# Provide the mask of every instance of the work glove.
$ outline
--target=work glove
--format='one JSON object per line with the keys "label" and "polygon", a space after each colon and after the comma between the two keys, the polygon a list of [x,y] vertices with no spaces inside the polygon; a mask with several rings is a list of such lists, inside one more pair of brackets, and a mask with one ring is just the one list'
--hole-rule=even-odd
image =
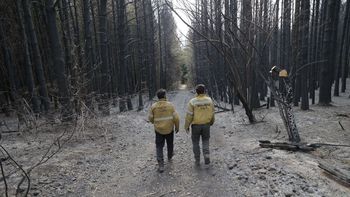
{"label": "work glove", "polygon": [[175,129],[175,130],[176,135],[179,131],[179,129]]}
{"label": "work glove", "polygon": [[190,132],[189,128],[185,129],[186,133],[189,134]]}

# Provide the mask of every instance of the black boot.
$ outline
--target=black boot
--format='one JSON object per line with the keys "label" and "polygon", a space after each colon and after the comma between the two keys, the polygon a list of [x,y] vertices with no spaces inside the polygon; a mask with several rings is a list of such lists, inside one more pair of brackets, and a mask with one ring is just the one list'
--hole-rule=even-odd
{"label": "black boot", "polygon": [[163,173],[164,171],[164,163],[163,162],[159,162],[158,164],[159,166],[158,167],[158,171],[159,173]]}
{"label": "black boot", "polygon": [[210,159],[211,158],[207,157],[205,159],[204,157],[205,163],[206,165],[210,164]]}
{"label": "black boot", "polygon": [[196,159],[195,157],[195,166],[198,167],[200,166],[200,159]]}

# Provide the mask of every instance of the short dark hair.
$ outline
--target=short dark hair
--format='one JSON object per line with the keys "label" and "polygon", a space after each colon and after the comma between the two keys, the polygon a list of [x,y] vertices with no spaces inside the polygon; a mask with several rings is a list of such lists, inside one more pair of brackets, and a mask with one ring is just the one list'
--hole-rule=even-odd
{"label": "short dark hair", "polygon": [[158,99],[162,99],[166,97],[166,90],[164,89],[160,89],[157,91],[157,95]]}
{"label": "short dark hair", "polygon": [[202,84],[198,84],[196,87],[196,93],[199,94],[204,94],[206,89],[205,87],[206,86]]}

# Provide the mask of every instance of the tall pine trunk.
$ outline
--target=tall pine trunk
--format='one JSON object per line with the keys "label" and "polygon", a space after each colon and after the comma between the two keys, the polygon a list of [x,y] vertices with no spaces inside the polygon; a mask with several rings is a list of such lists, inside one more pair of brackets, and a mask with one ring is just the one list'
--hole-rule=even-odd
{"label": "tall pine trunk", "polygon": [[102,108],[102,111],[104,115],[108,115],[110,114],[108,96],[109,92],[110,79],[109,72],[108,60],[107,33],[107,0],[100,0],[99,15],[99,44],[101,59],[101,75],[100,79],[101,83],[101,87],[100,91],[101,95],[101,99],[100,104]]}
{"label": "tall pine trunk", "polygon": [[128,87],[127,89],[128,84],[126,74],[127,73],[126,62],[125,58],[126,54],[126,40],[125,42],[126,37],[125,32],[126,32],[125,21],[125,0],[119,0],[121,1],[117,1],[117,5],[118,11],[117,9],[118,21],[118,33],[119,53],[118,62],[120,67],[119,76],[119,95],[120,97],[119,108],[121,112],[127,111],[127,107],[126,103],[127,99],[127,93]]}
{"label": "tall pine trunk", "polygon": [[50,106],[46,84],[45,77],[42,60],[37,37],[34,27],[33,21],[31,13],[31,5],[28,0],[22,0],[22,4],[24,13],[24,19],[26,26],[26,32],[28,36],[28,40],[30,41],[31,48],[33,56],[33,62],[37,79],[39,84],[39,91],[40,95],[41,103],[43,106],[46,113],[49,110]]}
{"label": "tall pine trunk", "polygon": [[55,0],[46,0],[46,13],[48,25],[48,34],[52,52],[52,57],[54,66],[56,81],[58,87],[59,95],[59,100],[62,105],[62,121],[72,120],[72,112],[70,100],[70,95],[68,82],[66,74],[65,66],[66,66],[63,52],[58,31],[56,17]]}
{"label": "tall pine trunk", "polygon": [[93,93],[92,95],[93,90],[94,74],[93,76],[95,60],[95,56],[93,48],[92,32],[91,17],[90,9],[91,3],[90,5],[90,0],[83,0],[83,5],[84,35],[84,40],[85,60],[84,64],[86,65],[87,81],[87,91],[86,100],[87,106],[93,109],[92,101]]}
{"label": "tall pine trunk", "polygon": [[20,26],[23,44],[24,61],[26,80],[26,84],[29,94],[31,102],[32,100],[32,105],[33,111],[34,113],[38,113],[40,112],[38,96],[35,90],[35,83],[33,74],[32,65],[30,54],[30,51],[27,36],[25,30],[25,25],[21,0],[16,0],[17,5],[17,9],[20,21]]}
{"label": "tall pine trunk", "polygon": [[332,74],[335,67],[333,59],[335,51],[335,46],[333,43],[335,42],[334,37],[334,33],[336,32],[335,27],[337,27],[336,22],[337,24],[337,14],[339,14],[339,10],[337,10],[337,4],[339,0],[328,0],[326,6],[326,17],[324,33],[322,55],[325,61],[322,63],[321,68],[320,82],[319,103],[321,105],[329,105],[331,101],[331,93],[332,81],[333,77]]}
{"label": "tall pine trunk", "polygon": [[[301,52],[299,61],[301,66],[307,65],[308,61],[308,56],[309,34],[309,29],[310,7],[310,0],[302,0],[301,3],[301,15],[300,32],[300,36],[302,36],[301,48]],[[300,69],[301,75],[301,99],[302,97],[301,105],[301,109],[304,110],[308,110],[309,108],[308,84],[308,71],[309,71],[308,67],[305,67]]]}

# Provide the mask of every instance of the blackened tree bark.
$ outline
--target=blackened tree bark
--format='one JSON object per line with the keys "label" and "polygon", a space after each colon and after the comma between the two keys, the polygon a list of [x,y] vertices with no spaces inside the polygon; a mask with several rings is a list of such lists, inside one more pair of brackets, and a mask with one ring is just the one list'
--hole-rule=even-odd
{"label": "blackened tree bark", "polygon": [[23,43],[24,62],[26,78],[26,84],[32,103],[33,112],[36,113],[36,114],[40,112],[39,103],[39,102],[36,91],[35,90],[35,83],[33,74],[32,65],[30,54],[30,50],[29,48],[27,36],[25,30],[24,18],[23,13],[22,4],[21,0],[16,0],[17,5],[18,15],[20,20],[20,24],[21,32]]}
{"label": "blackened tree bark", "polygon": [[58,88],[59,92],[59,100],[63,107],[62,112],[62,121],[72,120],[72,112],[70,100],[70,95],[68,83],[66,75],[65,66],[64,54],[63,53],[57,26],[56,16],[55,1],[53,0],[47,0],[45,6],[48,25],[48,34],[52,52],[52,57],[54,65],[55,75]]}
{"label": "blackened tree bark", "polygon": [[326,20],[324,32],[323,43],[322,55],[325,61],[322,63],[321,70],[320,81],[319,104],[322,105],[329,105],[331,101],[331,94],[332,80],[333,76],[329,73],[333,73],[335,67],[332,57],[334,57],[335,50],[334,46],[335,39],[334,41],[335,26],[337,26],[333,23],[337,23],[337,14],[339,14],[339,10],[337,10],[337,0],[328,0],[326,6]]}
{"label": "blackened tree bark", "polygon": [[100,91],[101,95],[101,102],[102,111],[105,115],[109,115],[110,111],[109,108],[109,104],[108,97],[110,81],[109,70],[108,62],[107,33],[107,0],[100,0],[99,15],[99,44],[101,59],[101,87]]}
{"label": "blackened tree bark", "polygon": [[159,54],[159,58],[160,72],[159,81],[160,87],[166,89],[166,84],[165,79],[166,81],[165,71],[165,67],[163,63],[164,58],[163,51],[163,44],[162,39],[163,39],[161,23],[162,23],[161,15],[160,4],[159,0],[157,2],[157,7],[158,25],[158,40]]}
{"label": "blackened tree bark", "polygon": [[126,29],[125,24],[125,0],[121,0],[117,2],[118,11],[117,9],[118,17],[118,33],[119,53],[118,62],[120,67],[119,76],[119,95],[121,98],[119,104],[119,108],[121,112],[123,112],[127,110],[126,102],[127,96],[127,90],[128,90],[127,86],[128,86],[126,73],[127,73],[126,63],[125,59],[126,53],[126,38],[125,33]]}
{"label": "blackened tree bark", "polygon": [[[318,36],[319,16],[320,4],[320,0],[312,0],[314,1],[313,6],[313,11],[312,22],[311,31],[312,31],[310,39],[311,39],[311,54],[309,54],[310,63],[311,62],[313,62],[317,60],[317,51],[318,41],[317,43]],[[309,84],[310,84],[309,90],[310,94],[310,97],[312,101],[312,104],[315,104],[315,93],[316,87],[317,73],[318,69],[317,69],[316,65],[312,65],[311,67]]]}
{"label": "blackened tree bark", "polygon": [[280,58],[281,58],[280,62],[283,68],[290,70],[291,59],[291,45],[290,40],[291,40],[290,36],[291,28],[291,0],[284,0],[283,3],[283,15],[281,44],[281,53]]}
{"label": "blackened tree bark", "polygon": [[19,109],[18,103],[19,99],[17,90],[16,79],[16,67],[13,63],[12,57],[12,53],[8,46],[6,42],[6,38],[3,21],[0,18],[0,45],[4,59],[4,63],[6,67],[8,76],[9,83],[9,87],[11,99],[13,101],[12,106],[19,114],[18,107]]}
{"label": "blackened tree bark", "polygon": [[[309,32],[309,28],[310,8],[310,0],[302,0],[301,3],[301,17],[300,32],[300,36],[302,36],[301,52],[299,61],[301,66],[305,66],[308,62],[308,58]],[[309,108],[308,84],[308,67],[305,67],[301,69],[301,99],[302,97],[301,105],[301,109],[304,110],[308,110]]]}
{"label": "blackened tree bark", "polygon": [[[349,18],[350,0],[347,0],[345,4],[346,4],[345,13],[342,30],[340,43],[339,58],[338,58],[336,74],[334,92],[334,96],[339,96],[340,80],[340,79],[342,72],[343,65],[347,65],[347,62],[344,61],[344,56],[348,55],[344,53],[349,46],[345,46],[345,44],[348,38],[346,38],[346,36],[349,24],[348,25]],[[346,82],[347,81],[343,82],[346,83]]]}
{"label": "blackened tree bark", "polygon": [[28,41],[30,41],[31,50],[33,55],[33,62],[37,79],[38,79],[39,87],[40,99],[46,113],[49,109],[50,105],[48,97],[48,93],[46,85],[45,77],[44,72],[42,61],[41,53],[40,52],[39,45],[36,33],[34,27],[31,12],[31,5],[28,0],[22,0],[22,4],[24,13],[24,19],[26,26],[26,32],[28,36]]}
{"label": "blackened tree bark", "polygon": [[[273,36],[271,48],[271,62],[273,66],[275,66],[279,64],[278,58],[279,48],[278,42],[279,32],[279,0],[276,0],[275,5],[275,13],[273,21]],[[271,98],[270,102],[270,106],[273,107],[275,106],[275,100],[271,90],[270,91],[270,98]]]}
{"label": "blackened tree bark", "polygon": [[291,68],[291,73],[295,73],[295,77],[292,82],[293,84],[294,82],[294,96],[293,98],[294,106],[298,106],[299,104],[301,93],[301,74],[299,69],[300,65],[301,53],[302,36],[300,30],[302,25],[301,20],[301,4],[302,0],[296,0],[295,5],[295,17],[293,27],[293,49],[292,47],[293,55],[293,65]]}
{"label": "blackened tree bark", "polygon": [[345,31],[343,31],[343,33],[345,36],[343,54],[344,52],[344,60],[342,60],[342,79],[341,92],[344,93],[346,89],[346,80],[348,76],[349,68],[349,60],[350,38],[350,0],[347,0],[346,4],[345,19],[347,20],[344,20],[344,27]]}
{"label": "blackened tree bark", "polygon": [[147,54],[145,54],[145,50],[148,47],[144,47],[144,41],[142,36],[141,27],[141,23],[139,13],[139,6],[141,2],[137,0],[135,0],[134,3],[135,16],[136,24],[136,43],[137,53],[138,60],[134,60],[135,63],[136,61],[138,65],[137,67],[138,71],[136,71],[138,76],[138,84],[137,82],[138,88],[137,86],[138,92],[138,99],[139,101],[138,110],[142,110],[144,106],[143,105],[142,91],[142,87],[144,79],[145,65],[145,61],[143,55],[144,53],[147,57]]}
{"label": "blackened tree bark", "polygon": [[[93,88],[95,93],[98,93],[100,90],[100,71],[97,66],[100,62],[100,52],[98,38],[99,37],[98,34],[97,25],[98,23],[96,17],[96,13],[94,7],[96,7],[94,3],[93,5],[93,0],[89,0],[91,5],[91,15],[92,19],[93,35],[93,46],[95,47],[93,47],[95,55],[94,60],[94,67],[96,67],[96,69],[94,69],[93,76],[94,74],[93,83]],[[97,3],[97,11],[99,8],[99,0],[94,1]]]}
{"label": "blackened tree bark", "polygon": [[152,56],[152,51],[153,49],[151,48],[152,44],[154,41],[153,34],[154,36],[154,30],[150,28],[154,27],[153,26],[153,12],[149,13],[147,8],[149,3],[145,2],[147,0],[142,0],[142,4],[143,22],[143,29],[144,35],[143,46],[146,50],[146,53],[144,59],[144,63],[146,67],[145,70],[148,89],[148,96],[149,100],[153,100],[152,99],[155,95],[156,90],[155,89],[155,83],[152,81],[155,81],[155,73],[153,73],[154,56]]}
{"label": "blackened tree bark", "polygon": [[83,0],[83,4],[84,34],[84,40],[85,60],[84,64],[86,64],[87,82],[87,89],[88,93],[86,98],[87,106],[93,109],[92,103],[93,81],[94,76],[93,73],[94,69],[93,69],[95,62],[95,56],[93,48],[92,31],[91,20],[90,5],[91,7],[90,0]]}
{"label": "blackened tree bark", "polygon": [[153,11],[152,1],[150,0],[146,0],[146,14],[148,21],[148,36],[149,34],[147,41],[148,39],[149,47],[150,47],[149,50],[151,58],[150,61],[150,72],[151,84],[153,84],[152,92],[151,93],[152,99],[154,95],[155,97],[156,90],[158,89],[157,85],[156,74],[156,56],[155,37],[155,31],[156,33],[155,26],[155,21]]}

